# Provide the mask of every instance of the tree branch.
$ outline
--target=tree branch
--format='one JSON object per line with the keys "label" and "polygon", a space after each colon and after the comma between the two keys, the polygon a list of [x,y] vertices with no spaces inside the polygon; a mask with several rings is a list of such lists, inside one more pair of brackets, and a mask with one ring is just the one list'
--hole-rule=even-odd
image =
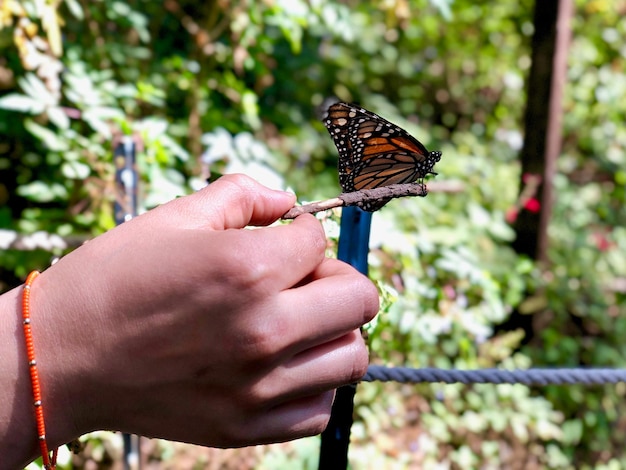
{"label": "tree branch", "polygon": [[338,197],[308,204],[300,206],[295,206],[282,216],[282,219],[292,219],[300,215],[307,213],[313,213],[337,207],[359,205],[365,202],[396,198],[410,196],[418,196],[422,197],[427,196],[428,192],[426,185],[418,183],[409,183],[407,184],[396,184],[372,189],[368,189],[347,193],[342,193]]}

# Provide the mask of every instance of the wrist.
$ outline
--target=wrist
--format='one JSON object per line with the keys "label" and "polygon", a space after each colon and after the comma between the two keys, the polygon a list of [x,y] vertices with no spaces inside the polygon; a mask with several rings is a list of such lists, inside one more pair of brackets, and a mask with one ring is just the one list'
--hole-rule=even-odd
{"label": "wrist", "polygon": [[74,371],[79,369],[80,355],[76,350],[76,345],[81,343],[81,339],[66,327],[68,322],[75,323],[85,319],[80,315],[76,314],[80,309],[77,296],[71,295],[75,288],[66,289],[61,277],[60,286],[58,281],[59,276],[55,268],[51,267],[32,283],[30,305],[32,334],[39,375],[48,446],[50,451],[78,437],[83,433],[76,424],[74,409],[73,405],[78,402],[81,393],[80,372],[75,375]]}
{"label": "wrist", "polygon": [[[30,324],[41,392],[42,410],[44,415],[46,440],[50,451],[80,435],[74,423],[71,404],[78,399],[68,391],[80,393],[79,389],[71,389],[71,376],[66,373],[72,366],[72,338],[62,335],[62,317],[71,317],[75,320],[76,316],[69,314],[71,301],[59,290],[49,283],[48,276],[43,275],[34,280],[30,293]],[[33,389],[24,329],[22,298],[25,286],[20,286],[0,296],[0,388],[3,392],[0,397],[0,435],[1,468],[21,468],[40,455],[40,451]],[[65,302],[58,300],[65,297]]]}
{"label": "wrist", "polygon": [[21,296],[23,287],[21,286],[0,296],[0,388],[1,392],[0,397],[0,453],[3,463],[9,468],[22,468],[38,455],[38,446],[36,425],[32,402],[33,402],[22,323]]}

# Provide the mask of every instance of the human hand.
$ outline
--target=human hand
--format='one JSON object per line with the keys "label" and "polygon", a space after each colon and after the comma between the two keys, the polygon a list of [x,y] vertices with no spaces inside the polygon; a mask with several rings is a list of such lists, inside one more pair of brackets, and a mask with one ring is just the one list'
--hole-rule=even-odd
{"label": "human hand", "polygon": [[226,176],[196,194],[177,199],[128,222],[95,239],[60,260],[36,279],[31,295],[33,325],[46,410],[49,443],[55,446],[94,429],[111,429],[216,447],[230,447],[288,440],[321,432],[328,422],[335,387],[358,380],[366,372],[368,356],[358,328],[373,318],[378,308],[378,294],[372,283],[345,263],[324,257],[326,242],[320,223],[311,216],[301,216],[288,225],[243,230],[246,225],[268,225],[293,206],[294,196],[266,188],[244,176]]}

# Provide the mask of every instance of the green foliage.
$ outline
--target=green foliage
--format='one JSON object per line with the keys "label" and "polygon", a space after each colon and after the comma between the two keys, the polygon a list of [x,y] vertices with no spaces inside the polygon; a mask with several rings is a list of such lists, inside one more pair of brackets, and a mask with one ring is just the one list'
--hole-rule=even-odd
{"label": "green foliage", "polygon": [[[374,216],[369,273],[381,288],[382,312],[368,328],[373,361],[397,365],[470,368],[592,365],[624,367],[626,248],[626,189],[626,89],[623,39],[626,25],[612,1],[577,2],[565,99],[563,150],[555,182],[556,200],[550,231],[550,266],[537,266],[509,248],[514,235],[505,215],[518,201],[519,163],[516,159],[523,140],[524,81],[530,66],[533,3],[412,0],[361,2],[314,1],[234,2],[68,0],[58,3],[8,0],[0,4],[0,228],[27,234],[42,231],[68,238],[93,236],[113,227],[113,144],[120,136],[136,136],[143,142],[139,160],[144,210],[199,187],[210,173],[247,172],[271,187],[291,186],[303,201],[337,195],[336,152],[318,117],[329,97],[358,102],[404,127],[431,148],[444,151],[435,181],[462,185],[461,193],[432,192],[425,200],[395,200]],[[505,456],[547,468],[568,468],[585,461],[590,467],[625,465],[624,387],[582,388],[578,387],[466,386],[363,384],[359,388],[352,457],[353,467],[401,468],[445,462],[455,469],[506,466]],[[30,269],[44,266],[64,249],[0,251],[3,288],[14,284]],[[316,451],[306,442],[284,455],[269,450],[264,464],[271,468],[296,460],[309,467]],[[532,331],[502,328],[513,312],[532,316]],[[332,243],[338,236],[337,213],[320,218]]]}

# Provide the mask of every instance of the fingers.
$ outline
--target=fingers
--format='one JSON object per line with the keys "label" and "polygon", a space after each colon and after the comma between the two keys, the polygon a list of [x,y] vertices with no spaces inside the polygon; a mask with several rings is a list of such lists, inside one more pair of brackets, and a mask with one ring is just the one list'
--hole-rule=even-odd
{"label": "fingers", "polygon": [[185,227],[203,227],[215,230],[223,230],[231,228],[242,228],[248,225],[267,225],[278,219],[294,205],[296,199],[295,195],[282,191],[269,189],[249,177],[239,174],[223,176],[213,183],[192,195],[175,200],[161,207],[160,210],[169,211],[170,215],[181,222]]}
{"label": "fingers", "polygon": [[224,282],[233,284],[234,288],[251,295],[257,293],[265,296],[290,288],[314,271],[324,259],[326,244],[326,239],[322,227],[313,216],[308,215],[299,217],[290,224],[251,230],[224,231],[212,232],[209,240],[204,230],[189,231],[180,242],[197,248],[188,255],[199,260],[206,260],[207,268]]}
{"label": "fingers", "polygon": [[360,380],[367,371],[369,359],[368,352],[361,334],[360,330],[353,330],[339,338],[306,350],[279,365],[252,387],[252,394],[257,402],[266,403],[270,406],[330,390]]}
{"label": "fingers", "polygon": [[[173,229],[172,236],[182,247],[188,247],[189,254],[179,247],[168,254],[188,269],[193,263],[183,263],[187,255],[224,273],[223,279],[232,279],[244,288],[250,288],[280,290],[293,286],[314,269],[323,260],[326,241],[322,226],[313,216],[300,217],[292,223],[260,230],[242,230],[235,233],[227,230],[244,228],[249,225],[265,225],[274,221],[292,207],[295,200],[294,195],[268,189],[245,175],[226,175],[197,193],[170,202],[136,219],[142,222],[145,231],[153,231],[152,238],[159,237],[159,244],[165,247],[170,242],[163,224]],[[165,251],[163,258],[169,257]],[[213,233],[207,235],[207,229]]]}
{"label": "fingers", "polygon": [[246,428],[246,440],[262,444],[279,442],[321,434],[328,425],[335,393],[334,389],[325,392],[284,403],[274,409],[269,413],[265,413],[256,419],[248,421]]}
{"label": "fingers", "polygon": [[208,190],[203,194],[210,206],[206,212],[211,221],[211,225],[216,229],[241,228],[247,225],[268,225],[276,220],[294,205],[296,199],[294,194],[269,189],[249,177],[242,175],[225,175],[209,186]]}
{"label": "fingers", "polygon": [[266,376],[242,397],[242,401],[253,399],[254,404],[267,403],[267,407],[261,407],[245,425],[247,439],[254,441],[266,439],[271,436],[271,440],[291,439],[321,433],[325,428],[329,420],[335,388],[356,382],[367,372],[368,353],[358,329],[343,337],[297,356]]}
{"label": "fingers", "polygon": [[[163,428],[157,424],[168,420],[167,414],[170,410],[156,409],[151,419],[158,421],[134,426],[129,431],[136,434],[198,444],[213,447],[237,447],[280,442],[320,434],[327,426],[330,416],[335,391],[331,390],[282,403],[270,409],[262,407],[250,410],[224,400],[220,408],[215,409],[203,393],[204,389],[200,388],[179,399],[183,404],[194,403],[199,405],[192,410],[186,409],[184,426]],[[155,434],[154,428],[162,430]],[[180,412],[175,419],[179,421]],[[189,426],[189,422],[197,425]]]}
{"label": "fingers", "polygon": [[346,264],[337,260],[325,259],[312,274],[313,279],[298,287],[281,291],[256,311],[255,315],[247,317],[244,330],[245,335],[238,349],[238,354],[257,371],[265,371],[285,363],[306,352],[332,344],[334,348],[343,347],[341,341],[375,316],[379,306],[377,289],[368,279]]}
{"label": "fingers", "polygon": [[282,292],[277,299],[279,306],[289,306],[289,314],[283,320],[284,344],[290,346],[294,352],[303,350],[338,338],[372,320],[379,308],[378,291],[372,282],[346,263],[333,259],[326,259],[313,271],[311,282]]}
{"label": "fingers", "polygon": [[327,245],[327,240],[322,226],[314,216],[307,214],[303,217],[299,217],[289,224],[272,227],[266,229],[253,231],[257,238],[256,242],[259,250],[272,248],[271,258],[275,270],[276,279],[267,278],[268,282],[276,281],[277,285],[281,286],[281,290],[292,287],[317,269],[325,258],[325,252]]}

